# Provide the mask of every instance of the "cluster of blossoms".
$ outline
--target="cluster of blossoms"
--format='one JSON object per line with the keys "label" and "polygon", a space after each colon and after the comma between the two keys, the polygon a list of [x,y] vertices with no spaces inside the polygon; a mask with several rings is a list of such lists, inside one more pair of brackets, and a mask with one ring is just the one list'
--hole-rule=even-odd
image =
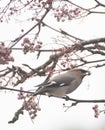
{"label": "cluster of blossoms", "polygon": [[[73,68],[77,65],[78,59],[77,61],[78,57],[74,54],[76,53],[72,50],[72,47],[66,47],[65,45],[64,49],[63,47],[61,51],[64,52],[65,50],[69,50],[72,52],[70,54],[66,53],[64,53],[64,54],[60,60],[60,63],[61,67],[65,68],[69,68],[68,67],[72,69]],[[72,59],[72,57],[73,57],[73,58]]]}
{"label": "cluster of blossoms", "polygon": [[69,67],[69,68],[73,68],[76,64],[76,61],[72,61],[74,60],[70,58],[70,55],[66,54],[64,54],[63,59],[62,57],[60,65],[64,68]]}
{"label": "cluster of blossoms", "polygon": [[40,109],[33,99],[29,99],[31,100],[25,101],[23,103],[24,110],[28,111],[29,114],[31,119],[33,119],[38,115],[36,114],[39,109],[40,111]]}
{"label": "cluster of blossoms", "polygon": [[66,20],[71,20],[79,16],[80,12],[81,12],[79,8],[72,9],[66,8],[62,6],[62,7],[57,8],[53,9],[54,11],[54,16],[57,20],[59,22],[60,21],[64,22]]}
{"label": "cluster of blossoms", "polygon": [[11,55],[11,51],[12,52],[10,48],[7,48],[3,42],[0,44],[0,64],[7,64],[11,61],[14,61],[14,59]]}
{"label": "cluster of blossoms", "polygon": [[29,38],[24,38],[22,44],[20,44],[24,47],[23,50],[24,54],[26,54],[28,52],[33,52],[37,50],[37,51],[41,48],[42,44],[42,42],[38,41],[36,42],[38,43],[35,43],[31,42]]}
{"label": "cluster of blossoms", "polygon": [[[100,113],[102,113],[102,111],[105,115],[105,110],[100,110],[98,105],[95,105],[93,108],[95,114],[94,117],[97,118],[99,117]],[[105,104],[104,105],[105,107]]]}
{"label": "cluster of blossoms", "polygon": [[[58,21],[65,21],[66,19],[70,20],[75,18],[79,16],[80,14],[81,16],[81,9],[77,8],[79,7],[72,6],[72,4],[70,4],[64,0],[61,1],[57,0],[29,0],[23,1],[25,0],[19,0],[12,2],[11,0],[6,6],[5,4],[3,8],[0,8],[0,22],[4,22],[6,20],[11,20],[11,17],[16,17],[24,13],[32,11],[33,16],[32,14],[31,18],[32,16],[32,21],[37,19],[38,17],[40,18],[42,14],[43,9],[47,10],[46,9],[50,6],[48,5],[51,5],[51,8],[52,12],[57,20]],[[2,3],[1,4],[2,6]],[[59,6],[56,6],[57,5]]]}
{"label": "cluster of blossoms", "polygon": [[100,113],[99,108],[98,110],[98,105],[95,105],[93,108],[95,114],[94,117],[97,118],[98,118],[98,117]]}
{"label": "cluster of blossoms", "polygon": [[23,92],[21,92],[22,89],[23,91],[23,88],[21,88],[19,95],[18,93],[18,98],[19,100],[23,100],[23,109],[27,111],[28,111],[29,114],[31,119],[33,119],[38,115],[36,114],[38,110],[39,111],[40,111],[39,104],[36,102],[35,101],[34,96],[33,98],[32,94],[28,94],[30,93],[26,94]]}

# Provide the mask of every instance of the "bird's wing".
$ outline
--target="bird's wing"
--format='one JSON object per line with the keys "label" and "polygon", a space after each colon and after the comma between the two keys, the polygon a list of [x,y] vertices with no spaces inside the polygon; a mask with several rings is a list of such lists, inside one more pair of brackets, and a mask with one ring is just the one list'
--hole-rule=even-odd
{"label": "bird's wing", "polygon": [[61,87],[69,85],[74,81],[75,81],[75,78],[73,77],[68,77],[64,76],[66,77],[60,77],[52,79],[52,82],[55,82],[57,87]]}
{"label": "bird's wing", "polygon": [[66,83],[64,79],[63,78],[60,82],[57,80],[51,80],[47,82],[41,84],[37,86],[38,88],[35,93],[35,95],[39,94],[43,94],[43,93],[51,91],[53,88],[57,88],[69,85],[73,82],[74,82],[75,79],[73,78],[69,78],[71,79],[67,82]]}
{"label": "bird's wing", "polygon": [[57,82],[51,81],[47,81],[49,82],[44,82],[38,85],[37,85],[33,87],[38,87],[38,89],[44,87],[53,86],[54,85],[55,87],[56,83]]}
{"label": "bird's wing", "polygon": [[56,87],[54,86],[59,85],[57,82],[53,81],[50,81],[43,83],[36,86],[34,87],[38,87],[37,91],[38,90],[41,88],[46,88],[50,87],[48,88],[52,87]]}
{"label": "bird's wing", "polygon": [[36,86],[34,87],[38,87],[38,88],[35,93],[34,95],[41,94],[46,93],[44,92],[49,92],[51,88],[55,87],[57,84],[57,83],[53,81],[49,81],[47,82],[46,82]]}

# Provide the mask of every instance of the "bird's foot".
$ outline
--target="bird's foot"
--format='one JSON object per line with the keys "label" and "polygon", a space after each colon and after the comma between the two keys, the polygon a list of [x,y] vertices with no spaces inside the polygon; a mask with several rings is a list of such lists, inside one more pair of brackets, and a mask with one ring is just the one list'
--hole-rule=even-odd
{"label": "bird's foot", "polygon": [[67,96],[61,97],[67,101],[70,100],[69,96],[65,95]]}

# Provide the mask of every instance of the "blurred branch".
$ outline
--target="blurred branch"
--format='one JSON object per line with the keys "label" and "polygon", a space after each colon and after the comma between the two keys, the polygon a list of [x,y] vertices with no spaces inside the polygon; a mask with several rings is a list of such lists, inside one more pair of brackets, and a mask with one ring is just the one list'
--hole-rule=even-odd
{"label": "blurred branch", "polygon": [[[84,100],[71,98],[67,96],[62,98],[65,99],[67,101],[73,101],[77,103],[75,104],[80,103],[105,103],[105,99],[91,100]],[[24,93],[28,93],[34,95],[34,92],[27,91],[16,89],[9,88],[5,87],[0,87],[1,90],[8,90],[18,92]]]}
{"label": "blurred branch", "polygon": [[80,41],[84,41],[84,40],[79,38],[67,33],[67,32],[61,29],[60,28],[61,34],[63,34],[69,36],[75,39]]}
{"label": "blurred branch", "polygon": [[[96,9],[97,7],[102,6],[105,7],[105,5],[99,2],[98,0],[95,0],[96,3],[98,4],[90,8],[87,9],[85,8],[72,2],[72,1],[69,0],[66,0],[67,2],[81,9],[81,10],[87,11],[85,12],[87,14],[83,15],[83,18],[84,16],[87,16],[93,13],[95,13],[95,14],[105,14],[105,12],[102,11],[96,11],[92,9]],[[86,12],[87,12],[87,13]]]}
{"label": "blurred branch", "polygon": [[105,44],[105,37],[101,37],[103,38],[98,38],[85,41],[80,42],[81,45],[83,46],[91,44],[96,44],[102,42],[104,42]]}
{"label": "blurred branch", "polygon": [[[60,49],[35,49],[36,52],[57,52],[58,50],[58,52],[62,50]],[[20,50],[23,50],[23,48],[14,48],[13,46],[12,50],[18,50],[16,51]]]}
{"label": "blurred branch", "polygon": [[[84,63],[82,63],[74,67],[79,67],[87,64],[98,63],[99,62],[100,63],[105,61],[105,59],[97,60],[88,61],[83,59],[80,60]],[[98,68],[99,67],[105,66],[105,63],[104,63],[100,65],[97,64],[90,67],[90,68],[94,67]]]}
{"label": "blurred branch", "polygon": [[71,98],[67,96],[62,98],[65,99],[67,101],[74,101],[76,104],[81,103],[105,103],[105,99],[92,100],[84,100]]}
{"label": "blurred branch", "polygon": [[[26,36],[28,33],[31,32],[32,30],[38,26],[39,27],[39,31],[38,31],[39,34],[39,31],[40,31],[40,25],[44,18],[46,17],[47,14],[47,15],[51,8],[51,4],[50,3],[48,8],[47,7],[45,12],[44,14],[40,20],[38,20],[37,24],[34,25],[33,27],[30,28],[27,32],[25,32],[22,36],[20,36],[14,40],[10,44],[11,45],[10,48],[11,48],[14,46],[25,36]],[[12,43],[13,43],[13,44]],[[12,45],[11,44],[12,44]]]}
{"label": "blurred branch", "polygon": [[105,4],[103,4],[97,0],[95,0],[96,3],[100,6],[101,6],[105,7]]}
{"label": "blurred branch", "polygon": [[34,92],[26,91],[19,89],[21,90],[18,89],[5,87],[0,86],[0,90],[8,90],[12,91],[19,92],[27,93],[34,94]]}
{"label": "blurred branch", "polygon": [[87,100],[77,99],[71,98],[67,96],[62,98],[65,99],[67,101],[73,101],[73,103],[71,105],[67,106],[64,104],[63,105],[64,109],[65,108],[67,109],[64,111],[66,111],[70,108],[77,105],[77,104],[82,103],[105,103],[105,99],[91,100]]}
{"label": "blurred branch", "polygon": [[84,41],[84,40],[70,34],[63,30],[62,29],[58,30],[54,28],[42,21],[43,26],[45,26],[55,31],[64,35],[66,35],[70,37],[80,41]]}
{"label": "blurred branch", "polygon": [[14,115],[14,116],[11,121],[7,122],[10,124],[10,123],[14,123],[19,119],[19,115],[22,114],[23,116],[23,112],[24,108],[22,107],[16,111]]}
{"label": "blurred branch", "polygon": [[[105,50],[102,48],[105,48],[105,38],[96,38],[98,39],[93,39],[85,41],[80,41],[77,43],[72,44],[74,45],[66,46],[65,47],[58,49],[60,50],[54,53],[56,54],[52,54],[46,62],[40,66],[36,68],[32,68],[29,66],[25,64],[22,64],[25,66],[29,68],[30,70],[31,71],[27,72],[20,67],[16,66],[12,66],[10,69],[8,66],[6,70],[5,68],[5,71],[0,72],[0,77],[1,77],[11,74],[9,78],[9,79],[5,85],[6,87],[10,81],[11,80],[12,80],[15,76],[16,80],[14,84],[13,82],[14,86],[20,85],[19,84],[24,82],[29,78],[33,76],[37,76],[37,75],[41,76],[45,76],[47,72],[48,73],[52,73],[51,69],[52,71],[56,66],[60,58],[66,54],[67,56],[67,54],[71,54],[71,53],[75,55],[76,52],[81,51],[81,53],[86,50],[86,51],[90,52],[90,53],[95,55],[96,54],[105,56]],[[100,62],[101,64],[102,60],[104,62],[104,59],[92,61],[88,61],[83,59],[84,58],[79,58],[78,60],[82,63],[79,65],[73,67],[76,67],[83,66],[83,65]],[[94,65],[97,67],[99,67],[99,65]],[[100,45],[99,43],[104,43]],[[50,68],[50,72],[49,70],[48,68]],[[104,63],[102,64],[104,65]]]}

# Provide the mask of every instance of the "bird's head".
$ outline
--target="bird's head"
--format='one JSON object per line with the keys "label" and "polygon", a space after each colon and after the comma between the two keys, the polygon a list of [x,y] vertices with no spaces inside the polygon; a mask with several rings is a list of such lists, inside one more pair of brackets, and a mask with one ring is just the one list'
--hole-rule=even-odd
{"label": "bird's head", "polygon": [[83,76],[83,77],[87,75],[90,75],[91,74],[90,71],[82,69],[78,69],[78,70]]}

